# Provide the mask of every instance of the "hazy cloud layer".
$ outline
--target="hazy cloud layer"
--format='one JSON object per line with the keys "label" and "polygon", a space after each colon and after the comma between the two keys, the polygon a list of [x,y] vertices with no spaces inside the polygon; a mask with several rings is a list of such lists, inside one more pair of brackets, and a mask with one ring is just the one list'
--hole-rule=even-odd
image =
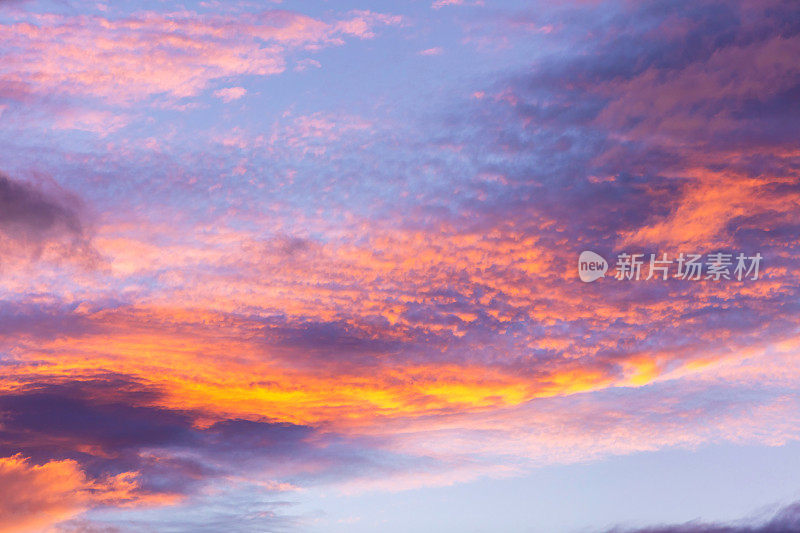
{"label": "hazy cloud layer", "polygon": [[[59,523],[63,531],[213,528],[240,513],[240,531],[307,526],[282,496],[320,485],[358,492],[437,486],[616,455],[727,442],[778,446],[800,439],[797,398],[800,204],[797,143],[800,25],[795,2],[601,2],[512,9],[464,2],[402,7],[410,12],[252,10],[246,5],[141,8],[59,8],[33,1],[0,17],[0,111],[5,122],[0,141],[8,156],[0,180],[0,466],[11,487],[49,487],[13,493],[31,503],[13,525]],[[587,248],[611,260],[619,253],[762,253],[760,280],[578,281],[577,255]],[[652,531],[781,531],[798,518],[792,506],[761,526],[686,525]],[[91,514],[116,507],[116,520]],[[36,182],[16,176],[51,176]]]}

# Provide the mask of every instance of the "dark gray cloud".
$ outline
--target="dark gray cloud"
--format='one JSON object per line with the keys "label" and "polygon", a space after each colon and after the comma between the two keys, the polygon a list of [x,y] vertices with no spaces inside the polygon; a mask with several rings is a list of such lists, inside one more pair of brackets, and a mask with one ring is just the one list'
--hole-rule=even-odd
{"label": "dark gray cloud", "polygon": [[[363,443],[307,426],[266,420],[222,419],[205,427],[198,427],[197,421],[205,417],[199,412],[161,407],[165,396],[162,390],[121,374],[107,374],[78,379],[32,381],[16,391],[0,394],[0,458],[20,453],[38,464],[54,460],[75,460],[92,479],[135,470],[143,493],[196,494],[198,488],[213,480],[227,475],[246,476],[249,471],[260,471],[270,464],[282,464],[289,482],[302,485],[312,479],[318,481],[338,479],[369,471],[390,469],[397,457],[379,457]],[[312,473],[302,466],[306,461],[318,465]],[[291,463],[299,466],[292,474]]]}
{"label": "dark gray cloud", "polygon": [[607,533],[797,533],[800,529],[800,502],[796,502],[783,508],[767,521],[760,524],[747,524],[731,525],[696,522],[692,522],[684,524],[649,527],[642,529],[631,529],[615,528]]}
{"label": "dark gray cloud", "polygon": [[[163,395],[162,391],[121,375],[110,374],[85,379],[54,382],[34,382],[17,391],[0,395],[0,457],[20,453],[37,461],[72,459],[78,461],[91,476],[99,476],[133,470],[140,471],[144,490],[159,492],[186,492],[199,480],[221,474],[227,468],[236,466],[224,459],[235,450],[237,461],[296,453],[305,447],[303,441],[311,432],[311,428],[278,423],[229,420],[218,422],[203,430],[194,427],[197,413],[153,406]],[[155,448],[176,450],[189,448],[214,461],[190,460],[166,455],[156,459],[140,454],[142,450]]]}
{"label": "dark gray cloud", "polygon": [[52,246],[58,256],[69,256],[93,263],[97,261],[97,252],[93,249],[87,227],[83,204],[75,195],[62,190],[50,190],[25,182],[13,179],[6,175],[0,173],[0,246],[7,251],[11,248],[27,252],[38,258],[47,246]]}
{"label": "dark gray cloud", "polygon": [[[594,245],[612,243],[617,234],[633,230],[676,209],[683,193],[697,182],[685,175],[685,169],[706,164],[713,170],[756,178],[766,175],[797,177],[796,159],[778,156],[797,143],[799,70],[791,65],[791,53],[800,33],[800,10],[797,3],[772,0],[760,3],[660,1],[636,5],[607,2],[602,5],[603,17],[591,8],[562,15],[562,29],[554,39],[564,39],[576,53],[560,53],[538,59],[536,64],[500,79],[493,90],[503,97],[475,102],[470,113],[455,110],[442,134],[441,144],[463,144],[471,150],[475,169],[504,176],[508,184],[479,184],[481,201],[471,200],[464,210],[473,218],[480,213],[482,220],[507,219],[525,220],[533,211],[559,221],[562,231],[556,238],[585,239]],[[775,213],[767,222],[793,233],[792,219],[785,213]],[[731,158],[731,152],[754,146],[764,148],[753,155],[743,153]],[[773,60],[775,75],[759,63],[760,56]]]}
{"label": "dark gray cloud", "polygon": [[24,302],[8,302],[0,301],[0,338],[25,336],[39,340],[70,336],[76,337],[89,333],[98,333],[100,325],[95,324],[84,315],[75,312],[76,304],[54,303],[47,305]]}
{"label": "dark gray cloud", "polygon": [[82,228],[76,212],[62,204],[56,199],[49,196],[43,191],[29,184],[13,180],[7,176],[0,174],[0,227],[9,232],[19,230],[31,233],[40,233],[54,230],[59,227],[71,233],[82,234]]}

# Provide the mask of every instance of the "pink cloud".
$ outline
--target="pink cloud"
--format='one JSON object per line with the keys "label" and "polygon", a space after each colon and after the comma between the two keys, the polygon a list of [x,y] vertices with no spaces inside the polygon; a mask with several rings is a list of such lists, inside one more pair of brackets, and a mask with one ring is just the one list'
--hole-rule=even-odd
{"label": "pink cloud", "polygon": [[467,2],[464,0],[437,0],[430,6],[434,9],[439,9],[443,7],[449,6],[472,5],[480,6],[484,4],[482,0],[478,0],[474,2]]}
{"label": "pink cloud", "polygon": [[214,96],[218,97],[226,103],[229,103],[235,100],[242,98],[247,92],[246,88],[240,87],[232,87],[220,89],[214,92]]}
{"label": "pink cloud", "polygon": [[129,120],[128,116],[105,111],[86,109],[76,109],[68,108],[59,112],[55,118],[53,126],[55,129],[87,131],[95,133],[101,136],[105,136],[127,125]]}
{"label": "pink cloud", "polygon": [[440,47],[432,47],[434,48],[429,48],[421,51],[420,50],[419,55],[428,56],[440,55],[443,53],[443,49]]}
{"label": "pink cloud", "polygon": [[401,16],[383,14],[366,11],[353,11],[349,19],[338,22],[335,27],[338,32],[364,39],[376,36],[373,30],[378,25],[400,25],[403,21]]}
{"label": "pink cloud", "polygon": [[301,72],[307,70],[311,68],[321,68],[321,64],[319,61],[309,58],[307,58],[300,61],[298,61],[294,69],[297,72]]}
{"label": "pink cloud", "polygon": [[224,15],[206,16],[188,12],[179,12],[163,14],[150,12],[121,19],[106,18],[99,16],[29,15],[26,20],[0,25],[0,39],[7,50],[0,72],[0,87],[14,87],[43,94],[57,92],[81,96],[90,95],[118,103],[129,103],[162,94],[171,99],[195,96],[213,80],[242,75],[270,76],[284,72],[287,53],[296,50],[313,50],[343,44],[346,37],[365,39],[374,37],[376,26],[400,24],[400,17],[363,11],[352,12],[346,19],[327,22],[289,11],[268,11],[263,13],[235,17]]}
{"label": "pink cloud", "polygon": [[54,525],[77,516],[93,505],[109,504],[125,506],[137,500],[135,492],[138,488],[135,473],[128,472],[100,480],[89,479],[77,462],[70,460],[52,461],[36,466],[20,455],[10,457],[0,458],[0,516],[2,520],[0,532],[5,533],[43,531]]}
{"label": "pink cloud", "polygon": [[436,0],[432,5],[433,9],[438,9],[446,6],[457,5],[463,5],[465,0]]}

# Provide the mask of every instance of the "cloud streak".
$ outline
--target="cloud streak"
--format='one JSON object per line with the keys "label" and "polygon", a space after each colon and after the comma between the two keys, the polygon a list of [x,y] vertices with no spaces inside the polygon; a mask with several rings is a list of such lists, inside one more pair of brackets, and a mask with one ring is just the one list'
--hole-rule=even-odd
{"label": "cloud streak", "polygon": [[186,11],[168,13],[144,12],[133,16],[111,17],[96,15],[71,16],[67,15],[34,14],[0,25],[0,33],[7,49],[13,52],[0,70],[0,81],[7,87],[43,95],[55,91],[76,97],[92,96],[113,104],[128,105],[156,96],[173,100],[196,96],[216,80],[234,76],[271,76],[285,71],[287,54],[344,44],[347,38],[366,39],[375,37],[375,27],[401,23],[401,17],[356,10],[344,19],[327,22],[289,11],[275,10],[237,16],[199,14]]}

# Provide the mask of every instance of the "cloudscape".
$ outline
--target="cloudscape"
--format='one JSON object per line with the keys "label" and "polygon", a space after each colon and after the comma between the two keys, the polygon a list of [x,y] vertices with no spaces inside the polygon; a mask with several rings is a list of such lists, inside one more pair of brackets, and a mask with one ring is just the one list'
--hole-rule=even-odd
{"label": "cloudscape", "polygon": [[95,533],[168,532],[800,532],[800,5],[794,0],[621,0],[187,1],[0,0],[0,515],[0,532]]}

